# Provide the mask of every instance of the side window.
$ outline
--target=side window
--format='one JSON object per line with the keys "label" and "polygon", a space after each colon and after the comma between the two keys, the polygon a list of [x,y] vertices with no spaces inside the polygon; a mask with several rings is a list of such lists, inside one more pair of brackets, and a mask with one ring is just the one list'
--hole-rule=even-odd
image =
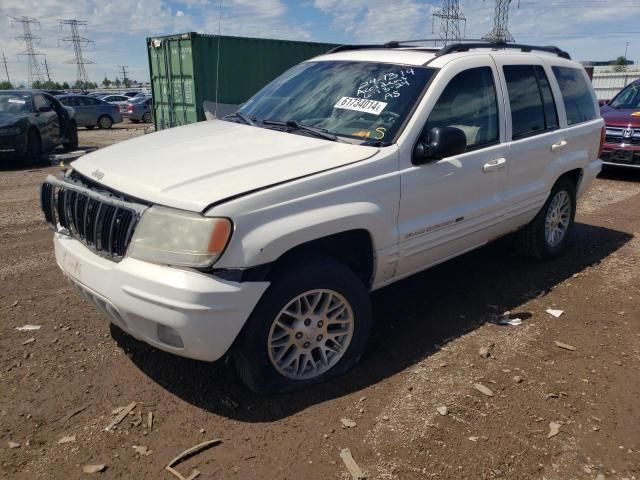
{"label": "side window", "polygon": [[99,100],[94,98],[88,97],[84,100],[86,101],[88,105],[93,105],[93,106],[97,105],[101,105],[103,103]]}
{"label": "side window", "polygon": [[464,71],[456,75],[449,83],[436,103],[427,120],[424,133],[428,133],[431,128],[448,126],[458,128],[464,132],[467,139],[467,148],[470,149],[498,142],[499,136],[497,97],[491,67],[479,67]]}
{"label": "side window", "polygon": [[49,107],[50,109],[50,106],[42,95],[37,94],[33,96],[33,98],[34,108],[36,112],[40,110],[40,108],[44,108]]}
{"label": "side window", "polygon": [[559,127],[558,116],[554,98],[545,70],[542,66],[536,65],[534,69],[542,98],[545,117],[545,125],[547,129],[554,129]]}
{"label": "side window", "polygon": [[549,83],[543,68],[539,66],[527,65],[505,65],[503,68],[510,102],[512,123],[512,136],[513,140],[544,132],[558,127],[558,117]]}
{"label": "side window", "polygon": [[552,67],[553,71],[555,75],[562,93],[564,103],[567,117],[567,123],[570,125],[587,121],[596,118],[596,112],[591,89],[583,73],[580,69],[565,67]]}

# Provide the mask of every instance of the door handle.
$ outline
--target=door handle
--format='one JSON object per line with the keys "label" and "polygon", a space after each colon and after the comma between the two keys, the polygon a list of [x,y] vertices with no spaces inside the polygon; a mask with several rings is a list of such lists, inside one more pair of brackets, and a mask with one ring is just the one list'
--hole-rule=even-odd
{"label": "door handle", "polygon": [[566,140],[562,140],[558,142],[553,144],[551,147],[551,151],[553,152],[555,151],[559,151],[565,148],[567,144],[567,142]]}
{"label": "door handle", "polygon": [[506,165],[506,161],[507,162],[505,158],[499,158],[490,161],[484,164],[483,169],[484,172],[489,172],[498,170],[502,168]]}

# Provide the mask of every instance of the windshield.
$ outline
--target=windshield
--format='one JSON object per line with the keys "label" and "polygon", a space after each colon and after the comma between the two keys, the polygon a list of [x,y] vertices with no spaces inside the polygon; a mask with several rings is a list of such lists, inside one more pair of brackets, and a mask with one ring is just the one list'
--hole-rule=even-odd
{"label": "windshield", "polygon": [[610,102],[609,106],[616,109],[633,109],[640,108],[640,84],[635,83],[627,86]]}
{"label": "windshield", "polygon": [[240,108],[239,113],[256,122],[256,126],[263,126],[259,122],[266,120],[274,120],[314,127],[335,135],[362,140],[393,142],[435,71],[431,68],[368,62],[323,61],[302,63],[288,71],[267,85]]}
{"label": "windshield", "polygon": [[28,94],[0,93],[0,113],[11,114],[18,114],[31,113],[32,109],[31,96]]}

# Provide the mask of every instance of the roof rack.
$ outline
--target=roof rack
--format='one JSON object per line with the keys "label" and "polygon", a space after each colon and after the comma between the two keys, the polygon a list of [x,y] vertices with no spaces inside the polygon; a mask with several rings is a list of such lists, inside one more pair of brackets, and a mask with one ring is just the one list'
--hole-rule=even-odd
{"label": "roof rack", "polygon": [[571,59],[569,53],[554,46],[538,46],[500,42],[475,42],[471,43],[457,43],[448,45],[439,50],[436,54],[437,57],[452,53],[460,52],[464,52],[474,48],[508,49],[512,49],[519,50],[523,52],[540,51],[555,54],[566,59]]}
{"label": "roof rack", "polygon": [[424,51],[436,52],[436,57],[452,53],[467,51],[476,48],[507,49],[512,49],[519,50],[523,52],[540,51],[555,54],[562,58],[571,59],[570,55],[566,52],[555,46],[537,46],[511,43],[486,41],[479,39],[460,39],[456,40],[457,43],[450,44],[444,47],[425,47],[410,44],[421,42],[430,42],[443,41],[439,38],[428,38],[403,41],[392,41],[382,44],[348,45],[341,45],[334,48],[326,53],[333,53],[345,51],[375,49],[415,48]]}

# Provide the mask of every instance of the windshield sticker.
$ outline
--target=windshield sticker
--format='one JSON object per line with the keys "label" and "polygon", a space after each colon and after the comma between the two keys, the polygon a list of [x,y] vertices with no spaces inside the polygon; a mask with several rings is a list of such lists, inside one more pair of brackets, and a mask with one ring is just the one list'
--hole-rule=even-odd
{"label": "windshield sticker", "polygon": [[334,106],[334,108],[350,110],[376,115],[380,115],[387,105],[387,103],[378,101],[351,97],[342,97]]}
{"label": "windshield sticker", "polygon": [[371,79],[361,83],[358,88],[356,95],[363,98],[368,99],[375,95],[381,96],[386,100],[390,98],[396,98],[400,96],[402,87],[411,85],[409,78],[415,75],[413,68],[407,68],[396,73],[392,72],[386,74],[380,78]]}
{"label": "windshield sticker", "polygon": [[8,98],[8,103],[21,104],[25,104],[26,102],[25,100],[10,98],[9,100]]}

